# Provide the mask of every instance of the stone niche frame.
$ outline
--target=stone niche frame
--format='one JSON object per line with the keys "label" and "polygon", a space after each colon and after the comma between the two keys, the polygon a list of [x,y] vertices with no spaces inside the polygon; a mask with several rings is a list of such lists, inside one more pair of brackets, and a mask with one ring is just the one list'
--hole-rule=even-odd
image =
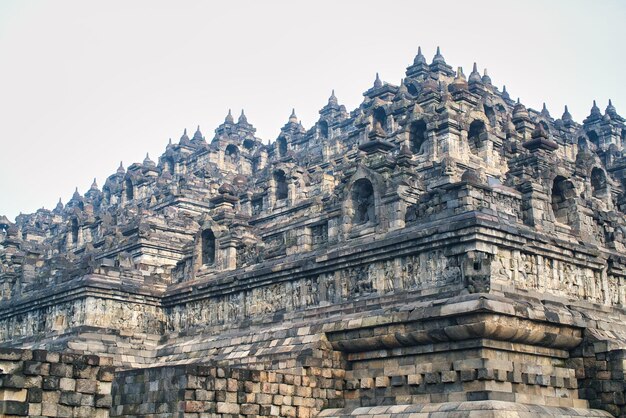
{"label": "stone niche frame", "polygon": [[[365,167],[360,166],[347,184],[344,190],[344,200],[342,204],[342,225],[343,235],[345,239],[357,237],[380,231],[382,223],[382,192],[385,188],[385,181],[379,174]],[[374,210],[374,219],[361,224],[355,224],[354,220],[356,212],[355,204],[353,194],[355,186],[362,181],[366,181],[370,183],[372,187]]]}
{"label": "stone niche frame", "polygon": [[[550,178],[548,183],[550,211],[554,224],[567,229],[580,230],[579,223],[578,202],[579,191],[577,185],[576,179],[571,176],[565,175],[559,171],[555,173]],[[567,189],[563,189],[564,186],[568,186]],[[555,208],[555,204],[560,207]]]}
{"label": "stone niche frame", "polygon": [[[222,243],[224,235],[223,227],[211,219],[209,217],[203,221],[194,237],[194,258],[193,263],[195,272],[212,269],[214,271],[221,271],[225,269],[227,259],[227,255],[222,250]],[[203,237],[206,230],[211,230],[213,234],[215,252],[213,264],[208,265],[203,265]]]}

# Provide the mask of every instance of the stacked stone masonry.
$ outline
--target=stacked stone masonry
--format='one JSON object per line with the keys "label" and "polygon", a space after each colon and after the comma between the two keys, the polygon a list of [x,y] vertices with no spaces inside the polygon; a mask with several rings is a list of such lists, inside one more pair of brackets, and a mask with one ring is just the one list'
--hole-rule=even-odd
{"label": "stacked stone masonry", "polygon": [[[429,64],[420,49],[399,85],[384,82],[377,76],[358,108],[348,111],[333,92],[315,124],[305,129],[293,111],[274,142],[261,139],[243,111],[237,119],[230,112],[208,140],[199,129],[168,144],[162,156],[118,168],[100,187],[95,182],[84,195],[76,191],[69,202],[10,220],[0,215],[0,341],[3,347],[2,386],[4,413],[80,414],[90,408],[103,416],[350,416],[373,417],[626,416],[624,357],[626,350],[626,123],[610,102],[604,112],[595,104],[582,123],[575,122],[566,108],[561,117],[526,107],[475,67],[467,77],[447,64],[439,49]],[[63,382],[76,379],[75,390],[25,386],[59,368],[72,370]],[[115,379],[75,377],[86,358],[91,368],[115,367]],[[78,392],[79,381],[98,390],[103,393]],[[36,402],[38,388],[48,401]],[[33,376],[31,362],[43,364]],[[105,389],[112,382],[113,396]]]}
{"label": "stacked stone masonry", "polygon": [[111,388],[115,369],[112,365],[111,359],[103,358],[93,355],[79,355],[68,353],[49,352],[42,350],[0,349],[0,412],[1,416],[6,417],[108,417],[111,404]]}
{"label": "stacked stone masonry", "polygon": [[113,390],[114,407],[111,412],[112,417],[148,416],[159,417],[173,416],[178,413],[188,418],[233,416],[240,417],[315,417],[323,408],[343,406],[343,369],[337,373],[323,373],[321,368],[308,368],[300,374],[290,374],[203,365],[183,365],[135,370],[124,374],[124,379],[116,380]]}

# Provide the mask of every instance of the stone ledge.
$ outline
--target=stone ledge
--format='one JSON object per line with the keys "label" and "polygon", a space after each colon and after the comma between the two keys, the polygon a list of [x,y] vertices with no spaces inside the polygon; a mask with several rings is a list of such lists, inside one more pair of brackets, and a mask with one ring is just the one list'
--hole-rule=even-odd
{"label": "stone ledge", "polygon": [[583,417],[613,417],[608,412],[588,409],[553,407],[530,405],[501,401],[473,401],[469,402],[454,402],[426,404],[362,407],[351,409],[328,409],[321,412],[317,417],[332,418],[356,417],[363,418],[389,418],[394,417],[401,418],[442,418],[449,417],[462,418],[466,417],[513,418],[552,417],[566,418]]}

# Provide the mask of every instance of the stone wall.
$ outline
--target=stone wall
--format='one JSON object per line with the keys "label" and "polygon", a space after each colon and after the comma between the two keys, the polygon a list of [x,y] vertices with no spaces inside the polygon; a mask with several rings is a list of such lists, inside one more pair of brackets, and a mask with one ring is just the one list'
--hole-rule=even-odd
{"label": "stone wall", "polygon": [[613,349],[604,342],[588,342],[578,347],[573,353],[572,358],[568,359],[567,366],[575,369],[579,384],[580,397],[588,400],[590,407],[606,410],[616,417],[626,417],[626,385],[624,371],[626,364],[626,349]]}
{"label": "stone wall", "polygon": [[111,359],[94,356],[51,352],[40,350],[24,350],[0,348],[0,414],[7,417],[18,416],[74,417],[93,418],[108,417],[111,404],[111,387],[114,376],[114,370]]}
{"label": "stone wall", "polygon": [[343,370],[311,366],[302,368],[299,374],[270,371],[249,370],[200,364],[194,365],[167,366],[147,369],[126,371],[119,374],[113,384],[113,400],[114,406],[111,411],[111,417],[134,417],[138,416],[167,417],[174,416],[193,418],[203,416],[219,417],[228,416],[271,416],[307,418],[316,416],[323,408],[343,407]]}

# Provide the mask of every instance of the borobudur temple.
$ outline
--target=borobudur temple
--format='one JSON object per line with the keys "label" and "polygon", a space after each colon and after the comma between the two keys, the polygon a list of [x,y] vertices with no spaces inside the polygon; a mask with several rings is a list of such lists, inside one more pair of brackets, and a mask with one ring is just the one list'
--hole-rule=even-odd
{"label": "borobudur temple", "polygon": [[168,145],[156,162],[150,159],[117,169],[100,188],[95,182],[83,196],[77,190],[69,202],[10,220],[0,216],[0,412],[6,416],[84,417],[541,417],[626,416],[626,215],[626,124],[610,101],[604,113],[595,103],[581,125],[566,110],[557,120],[545,109],[533,110],[514,100],[475,67],[468,77],[448,65],[439,50],[429,64],[420,50],[399,85],[382,82],[378,76],[359,107],[349,112],[332,93],[314,125],[306,130],[293,111],[274,142],[264,144],[243,112],[236,120],[230,112],[209,140],[199,130]]}

